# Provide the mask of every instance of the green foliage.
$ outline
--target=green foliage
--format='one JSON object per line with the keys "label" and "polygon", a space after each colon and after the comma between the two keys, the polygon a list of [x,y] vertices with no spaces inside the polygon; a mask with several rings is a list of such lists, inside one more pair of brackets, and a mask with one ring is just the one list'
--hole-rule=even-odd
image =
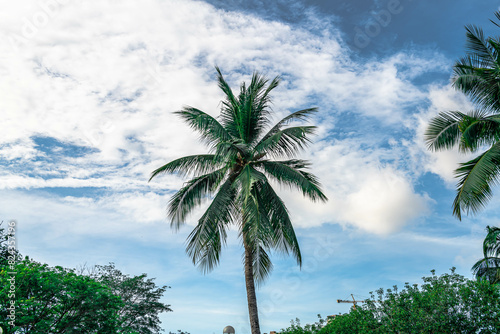
{"label": "green foliage", "polygon": [[[10,268],[3,266],[0,270],[0,318],[9,333],[120,333],[119,328],[118,313],[123,306],[119,296],[114,295],[110,288],[86,276],[78,275],[73,271],[60,267],[53,267],[35,262],[27,258],[14,265],[15,276],[11,274]],[[15,301],[15,319],[9,318],[11,301]],[[15,290],[11,290],[11,286],[15,286]]]}
{"label": "green foliage", "polygon": [[184,157],[170,162],[152,172],[151,179],[163,173],[174,173],[192,178],[170,199],[168,214],[174,229],[185,223],[186,217],[207,198],[213,198],[211,204],[199,220],[198,224],[188,238],[187,251],[193,262],[204,272],[211,271],[219,262],[220,254],[230,224],[236,224],[239,228],[243,243],[249,248],[252,254],[254,278],[261,283],[273,268],[268,254],[271,249],[293,254],[300,265],[301,259],[299,246],[285,205],[272,188],[268,178],[300,191],[312,200],[327,201],[316,178],[305,170],[309,167],[308,161],[296,160],[273,161],[268,159],[294,156],[310,142],[309,137],[314,131],[315,126],[288,126],[291,122],[308,120],[317,109],[313,108],[298,111],[288,116],[269,129],[271,109],[270,93],[280,83],[278,77],[270,81],[257,73],[253,75],[249,86],[242,82],[239,95],[235,96],[217,67],[219,86],[225,95],[222,105],[220,117],[216,119],[200,110],[192,107],[187,107],[175,113],[201,135],[201,139],[208,145],[211,153]]}
{"label": "green foliage", "polygon": [[[487,146],[486,150],[470,161],[463,163],[456,169],[455,174],[459,181],[457,185],[457,192],[453,205],[453,214],[461,220],[463,210],[467,213],[477,213],[488,203],[492,196],[492,185],[498,184],[500,173],[500,42],[498,37],[485,37],[482,30],[474,26],[466,26],[467,47],[466,56],[458,61],[454,66],[453,87],[467,95],[479,106],[479,110],[464,113],[457,111],[442,112],[430,121],[425,137],[429,149],[434,151],[448,149],[458,146],[460,152],[476,152]],[[500,11],[495,13],[496,17],[500,20]],[[498,23],[492,22],[496,25],[500,27]]]}
{"label": "green foliage", "polygon": [[479,279],[485,279],[494,284],[500,283],[500,228],[487,226],[487,235],[483,242],[483,250],[484,258],[475,263],[472,269],[475,276]]}
{"label": "green foliage", "polygon": [[378,333],[382,334],[401,333],[496,333],[500,332],[500,292],[497,286],[493,285],[486,280],[469,280],[455,273],[453,268],[450,274],[445,274],[438,277],[434,273],[429,277],[423,277],[424,284],[422,286],[406,284],[403,290],[399,291],[396,286],[385,291],[379,288],[364,305],[351,310],[348,314],[338,316],[317,333],[321,334],[344,333]]}
{"label": "green foliage", "polygon": [[[59,266],[53,267],[33,261],[27,257],[23,260],[16,249],[9,249],[7,241],[7,231],[0,227],[0,324],[6,333],[94,333],[111,334],[115,333],[134,334],[156,334],[161,332],[159,313],[172,311],[168,305],[159,302],[167,287],[157,287],[153,279],[148,279],[146,274],[132,277],[122,274],[113,264],[93,267],[87,275],[78,273],[73,269],[67,269]],[[11,254],[16,257],[12,261]]]}
{"label": "green foliage", "polygon": [[113,295],[119,296],[123,304],[118,313],[118,321],[120,325],[120,333],[132,333],[151,334],[160,333],[162,330],[160,326],[159,313],[172,311],[169,306],[159,301],[168,287],[167,286],[157,287],[153,278],[148,279],[146,274],[132,277],[124,274],[112,263],[104,266],[99,265],[94,267],[91,277],[100,283],[111,289]]}
{"label": "green foliage", "polygon": [[332,320],[329,320],[327,325],[320,330],[317,334],[329,334],[333,333],[337,334],[378,333],[383,333],[379,331],[379,324],[375,318],[371,310],[359,306],[355,308],[352,308],[348,314],[340,315],[335,316]]}
{"label": "green foliage", "polygon": [[322,316],[318,314],[318,320],[316,323],[312,324],[306,324],[305,326],[301,326],[300,320],[297,317],[295,320],[291,320],[291,324],[289,328],[283,329],[278,333],[283,334],[314,334],[319,333],[319,330],[323,327],[326,322],[325,320],[320,317]]}
{"label": "green foliage", "polygon": [[0,266],[8,266],[9,263],[14,263],[21,260],[21,256],[15,246],[15,232],[14,234],[15,226],[15,222],[13,223],[10,222],[6,224],[2,221],[0,223]]}

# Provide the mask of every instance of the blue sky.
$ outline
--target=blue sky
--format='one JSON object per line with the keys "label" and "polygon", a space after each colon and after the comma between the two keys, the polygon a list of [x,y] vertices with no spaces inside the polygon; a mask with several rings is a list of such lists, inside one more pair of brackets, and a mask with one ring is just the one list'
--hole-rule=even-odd
{"label": "blue sky", "polygon": [[168,198],[186,181],[175,176],[163,176],[147,183],[151,171],[174,158],[207,151],[190,129],[171,114],[187,103],[217,116],[221,95],[215,81],[214,65],[219,65],[234,89],[256,69],[270,77],[280,75],[284,79],[274,95],[276,118],[299,109],[314,106],[320,110],[314,121],[320,131],[303,157],[313,162],[312,170],[320,179],[330,200],[327,204],[310,204],[297,193],[280,192],[290,209],[305,261],[301,271],[291,259],[273,255],[275,271],[258,292],[262,332],[281,329],[297,316],[304,323],[315,321],[318,313],[324,316],[348,311],[348,305],[335,303],[337,299],[364,298],[379,288],[418,282],[433,269],[442,274],[454,265],[459,273],[470,277],[470,267],[480,257],[485,225],[498,225],[500,195],[478,216],[456,220],[451,214],[454,186],[453,169],[467,158],[454,152],[429,153],[422,139],[428,120],[442,110],[471,110],[472,104],[448,85],[454,61],[464,54],[465,24],[479,24],[487,34],[499,34],[489,22],[500,5],[493,1],[366,0],[362,1],[204,1],[174,0],[116,1],[44,0],[9,3],[0,14],[0,190],[0,219],[17,219],[20,251],[44,263],[73,267],[113,262],[126,273],[155,276],[158,284],[171,286],[163,298],[175,311],[161,316],[167,332],[182,329],[192,334],[219,333],[229,324],[239,333],[249,333],[240,243],[232,230],[219,267],[206,276],[199,272],[184,253],[185,240],[203,209],[198,210],[178,233],[171,232],[165,213]]}

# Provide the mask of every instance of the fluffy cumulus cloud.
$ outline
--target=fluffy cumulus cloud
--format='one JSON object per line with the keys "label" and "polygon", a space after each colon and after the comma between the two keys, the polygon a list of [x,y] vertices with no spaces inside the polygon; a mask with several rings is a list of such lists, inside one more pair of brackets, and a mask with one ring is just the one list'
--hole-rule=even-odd
{"label": "fluffy cumulus cloud", "polygon": [[291,195],[284,193],[283,196],[291,203],[290,209],[297,225],[304,227],[316,226],[326,222],[338,222],[344,224],[349,224],[370,232],[378,234],[386,234],[398,231],[406,224],[417,218],[428,214],[430,199],[426,193],[420,194],[415,192],[410,175],[403,171],[397,169],[397,165],[380,162],[387,158],[387,154],[393,154],[390,150],[367,153],[360,149],[360,143],[346,140],[328,145],[313,153],[311,159],[314,163],[314,172],[320,177],[329,200],[327,204],[319,203],[311,204],[307,202],[299,195]]}
{"label": "fluffy cumulus cloud", "polygon": [[[183,181],[174,177],[163,177],[160,182],[147,184],[148,174],[161,164],[180,156],[205,151],[194,134],[171,113],[188,103],[216,116],[221,95],[214,81],[214,65],[218,64],[234,87],[258,70],[270,76],[281,75],[283,80],[274,97],[276,113],[283,115],[295,109],[317,105],[321,111],[316,121],[321,126],[316,142],[310,149],[310,156],[330,198],[329,203],[323,206],[293,205],[298,224],[347,223],[374,233],[390,233],[426,212],[429,198],[413,189],[414,176],[411,169],[403,166],[400,154],[407,154],[419,144],[413,142],[413,128],[409,129],[408,148],[399,140],[388,150],[386,131],[413,114],[420,102],[429,98],[429,92],[412,83],[413,79],[429,71],[440,71],[446,62],[437,54],[431,62],[409,50],[379,61],[357,62],[351,59],[340,38],[340,33],[331,25],[322,26],[321,18],[310,17],[310,30],[241,13],[218,10],[204,2],[171,0],[119,1],[110,0],[94,2],[64,0],[13,2],[8,11],[0,13],[0,37],[7,42],[0,45],[0,88],[4,97],[0,100],[2,131],[0,137],[0,184],[3,189],[100,187],[120,192],[111,199],[91,202],[108,211],[112,202],[114,209],[144,222],[164,219],[158,209],[169,198],[160,189],[176,190]],[[370,123],[369,146],[351,143],[364,134],[351,128],[346,135],[349,139],[331,140],[332,130],[343,132],[340,121],[347,114],[361,124]],[[294,196],[284,194],[294,203],[301,203]],[[442,96],[434,90],[433,103]],[[432,163],[431,169],[444,163]]]}

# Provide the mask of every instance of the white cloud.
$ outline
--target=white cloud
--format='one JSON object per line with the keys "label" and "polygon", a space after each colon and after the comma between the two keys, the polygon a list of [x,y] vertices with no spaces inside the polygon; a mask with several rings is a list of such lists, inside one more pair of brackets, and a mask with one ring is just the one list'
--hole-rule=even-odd
{"label": "white cloud", "polygon": [[304,227],[311,227],[333,222],[352,225],[363,230],[378,234],[385,234],[397,231],[411,221],[428,214],[429,197],[425,194],[416,193],[412,185],[411,177],[393,165],[382,162],[392,153],[379,149],[368,153],[359,149],[360,144],[354,141],[347,140],[342,142],[336,142],[325,146],[311,154],[310,159],[313,163],[313,171],[319,178],[329,199],[326,204],[320,203],[311,204],[299,194],[283,194],[297,226]]}
{"label": "white cloud", "polygon": [[[314,31],[239,13],[222,11],[202,2],[172,0],[164,2],[149,0],[145,2],[107,0],[91,4],[81,1],[67,1],[64,5],[53,7],[54,13],[15,49],[9,43],[1,45],[0,87],[7,98],[0,100],[1,120],[6,129],[0,137],[0,144],[5,144],[2,156],[9,159],[19,156],[24,164],[18,171],[3,170],[0,175],[3,189],[51,187],[106,187],[121,193],[178,188],[182,181],[174,176],[166,176],[147,184],[147,179],[152,170],[177,157],[207,151],[189,128],[171,113],[185,104],[196,106],[216,116],[221,95],[214,79],[213,64],[221,66],[228,80],[235,88],[256,69],[270,76],[283,75],[282,85],[275,92],[275,109],[279,115],[313,104],[321,106],[320,138],[325,138],[336,125],[338,117],[349,114],[375,124],[383,131],[406,118],[410,108],[426,98],[427,93],[411,83],[412,79],[428,71],[439,70],[445,61],[438,54],[433,61],[408,51],[380,60],[358,63],[350,59],[348,51],[341,48],[340,33],[330,24],[327,31],[320,29],[317,17],[309,13]],[[396,160],[404,147],[393,140],[392,151],[380,149],[381,141],[371,132],[370,154],[360,145],[349,146],[351,142],[325,142],[311,146],[311,155],[331,200],[326,208],[320,210],[316,224],[327,222],[345,222],[376,233],[388,233],[426,212],[427,197],[413,190],[411,173],[396,162],[385,163],[387,154]],[[34,162],[33,157],[41,153],[26,139],[35,136],[53,137],[61,142],[98,149],[78,158],[64,157],[51,162]],[[0,25],[0,33],[6,38],[26,33],[28,22],[45,10],[33,2],[31,6],[15,5],[6,23]],[[161,216],[156,211],[140,213],[136,210],[141,202],[123,197],[115,203],[119,209],[129,203],[132,217],[154,220]],[[6,148],[20,142],[27,143],[13,151]],[[159,205],[157,198],[150,205]]]}
{"label": "white cloud", "polygon": [[382,170],[359,170],[365,176],[361,178],[363,182],[362,187],[356,192],[349,194],[344,202],[345,206],[340,214],[343,219],[365,230],[376,233],[387,234],[398,230],[403,227],[406,223],[418,217],[428,214],[428,203],[429,199],[427,196],[415,193],[411,184],[403,174],[391,168],[386,168]]}
{"label": "white cloud", "polygon": [[40,154],[34,147],[33,141],[27,138],[23,138],[18,141],[9,143],[9,144],[0,147],[0,155],[3,159],[8,160],[20,159],[29,160]]}

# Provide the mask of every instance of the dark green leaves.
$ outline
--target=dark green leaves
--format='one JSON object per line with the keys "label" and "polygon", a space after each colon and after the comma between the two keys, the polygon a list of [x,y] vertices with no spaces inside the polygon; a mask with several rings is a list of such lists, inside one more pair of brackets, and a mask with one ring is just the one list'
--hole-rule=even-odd
{"label": "dark green leaves", "polygon": [[212,270],[219,262],[220,253],[223,245],[226,239],[228,226],[233,222],[233,216],[236,210],[235,206],[236,190],[233,185],[231,179],[227,179],[218,191],[209,207],[199,220],[197,225],[187,238],[188,244],[186,250],[195,265],[198,265],[201,270],[206,273]]}
{"label": "dark green leaves", "polygon": [[460,122],[466,115],[457,111],[451,111],[449,112],[442,112],[431,120],[425,134],[425,140],[429,149],[435,151],[443,149],[450,149],[456,145],[460,138]]}
{"label": "dark green leaves", "polygon": [[[474,152],[486,149],[481,155],[463,164],[454,172],[459,181],[457,185],[457,194],[453,204],[453,214],[460,219],[463,209],[468,213],[476,213],[483,208],[492,196],[491,186],[497,183],[499,174],[500,152],[499,144],[500,136],[500,46],[498,38],[485,37],[482,30],[474,26],[466,26],[467,54],[454,65],[453,87],[463,92],[479,105],[480,109],[467,113],[455,111],[443,112],[431,120],[425,135],[425,139],[430,150],[450,149],[457,144],[460,152]],[[496,17],[500,19],[500,11],[495,13]]]}
{"label": "dark green leaves", "polygon": [[[120,319],[118,314],[123,306],[123,302],[119,296],[114,295],[110,288],[87,276],[77,275],[74,271],[59,267],[52,267],[26,259],[15,265],[15,292],[14,297],[16,309],[15,329],[12,333],[112,333],[131,333],[120,330]],[[7,309],[3,307],[5,301],[9,300],[8,280],[12,277],[5,268],[0,268],[0,299],[3,303],[0,307],[0,318],[3,322],[7,317]]]}
{"label": "dark green leaves", "polygon": [[416,333],[500,333],[500,290],[494,285],[485,280],[473,281],[455,273],[452,268],[451,273],[438,276],[423,277],[423,284],[419,285],[406,283],[403,289],[398,290],[396,286],[391,289],[380,289],[376,291],[377,297],[372,293],[372,298],[362,305],[358,305],[347,314],[337,316],[315,334],[335,334],[339,333],[352,334],[379,333],[387,334]]}
{"label": "dark green leaves", "polygon": [[149,180],[150,181],[156,176],[160,174],[167,173],[177,173],[182,176],[191,175],[200,176],[198,175],[213,171],[217,168],[222,167],[222,163],[218,161],[217,157],[215,155],[207,154],[205,155],[200,155],[188,156],[181,158],[175,160],[153,171]]}
{"label": "dark green leaves", "polygon": [[450,149],[457,144],[461,152],[474,152],[479,149],[484,145],[488,145],[500,139],[500,116],[496,114],[492,115],[485,111],[481,110],[476,110],[466,114],[458,111],[443,112],[431,120],[425,135],[425,139],[429,149],[435,151],[445,149]]}
{"label": "dark green leaves", "polygon": [[484,258],[475,263],[472,269],[475,276],[479,279],[485,279],[494,284],[500,283],[500,228],[487,226],[487,235],[483,242],[483,250]]}
{"label": "dark green leaves", "polygon": [[201,134],[201,139],[212,147],[219,143],[223,141],[227,141],[231,140],[231,136],[227,132],[225,128],[215,119],[211,116],[198,109],[190,107],[184,107],[184,109],[180,111],[174,112],[187,122],[190,126]]}
{"label": "dark green leaves", "polygon": [[250,84],[241,84],[238,96],[234,94],[219,68],[216,68],[218,84],[225,96],[221,104],[221,112],[218,120],[195,108],[187,107],[176,113],[201,135],[201,139],[209,145],[212,154],[193,155],[177,159],[153,171],[151,179],[162,173],[172,173],[193,177],[170,199],[168,213],[173,228],[178,229],[193,209],[211,198],[211,203],[189,236],[186,250],[193,262],[204,272],[210,271],[219,263],[221,250],[226,240],[228,227],[232,224],[236,225],[249,256],[255,280],[260,284],[271,273],[272,265],[269,254],[273,250],[293,255],[300,266],[302,260],[299,247],[287,208],[271,187],[268,177],[279,183],[301,191],[307,197],[315,201],[327,201],[326,196],[322,193],[318,179],[313,175],[305,171],[309,163],[303,160],[290,160],[274,162],[268,158],[290,158],[307,146],[316,126],[289,125],[293,122],[307,121],[318,109],[312,108],[297,111],[282,119],[274,127],[270,127],[271,99],[270,95],[280,82],[279,77],[269,80],[257,73],[253,74]]}
{"label": "dark green leaves", "polygon": [[429,149],[434,150],[449,149],[458,144],[459,150],[463,152],[474,152],[486,145],[494,144],[485,152],[476,158],[461,164],[455,173],[459,180],[457,187],[457,195],[453,204],[453,213],[460,219],[463,210],[474,213],[478,212],[492,196],[491,185],[495,184],[499,173],[500,149],[498,142],[500,138],[500,116],[496,114],[491,115],[484,111],[474,111],[467,114],[456,112],[442,112],[431,121],[426,133],[426,139]]}
{"label": "dark green leaves", "polygon": [[310,142],[309,136],[314,134],[316,127],[312,126],[300,126],[282,129],[283,127],[291,122],[299,120],[304,121],[309,119],[313,113],[317,112],[317,108],[310,108],[295,112],[281,120],[262,137],[255,147],[255,151],[259,154],[265,155],[267,154],[273,157],[289,157],[293,156],[306,147]]}
{"label": "dark green leaves", "polygon": [[207,198],[210,194],[214,192],[222,181],[226,173],[226,169],[220,169],[211,173],[196,177],[186,183],[171,199],[169,203],[168,215],[172,223],[172,227],[178,229],[182,223],[184,223],[188,214],[197,206],[201,204],[203,200]]}
{"label": "dark green leaves", "polygon": [[453,204],[453,213],[457,218],[461,219],[461,214],[462,210],[469,212],[475,213],[485,206],[487,202],[492,196],[491,185],[496,184],[500,171],[500,142],[494,145],[488,150],[479,156],[465,163],[462,163],[455,173],[459,180],[457,187],[457,195]]}
{"label": "dark green leaves", "polygon": [[310,135],[314,134],[316,127],[312,126],[302,126],[298,127],[292,127],[281,130],[270,136],[265,140],[259,143],[255,149],[256,152],[268,155],[272,157],[292,157],[302,150],[311,142],[309,138]]}
{"label": "dark green leaves", "polygon": [[240,93],[238,97],[235,97],[232,91],[222,75],[220,69],[216,67],[218,78],[219,86],[226,95],[226,99],[222,102],[221,117],[224,126],[233,138],[239,139],[246,144],[250,144],[256,141],[269,121],[270,106],[271,100],[269,95],[272,90],[278,86],[279,82],[279,77],[274,78],[268,85],[268,80],[256,72],[253,74],[250,85],[247,87],[244,82],[240,87]]}
{"label": "dark green leaves", "polygon": [[500,74],[499,59],[500,50],[498,42],[490,37],[486,38],[481,28],[471,25],[466,27],[467,46],[467,55],[455,64],[454,69],[453,86],[467,95],[474,101],[484,108],[489,109],[498,110],[500,107],[499,95],[500,91],[499,74]]}
{"label": "dark green leaves", "polygon": [[314,201],[320,200],[326,203],[327,197],[321,192],[319,180],[313,175],[302,170],[307,166],[307,162],[300,160],[289,160],[287,161],[263,161],[257,165],[262,166],[266,173],[267,173],[281,184],[296,188],[302,191],[303,195]]}
{"label": "dark green leaves", "polygon": [[161,302],[162,296],[169,286],[157,286],[154,278],[147,278],[147,274],[143,274],[136,276],[132,276],[124,274],[113,265],[115,264],[111,263],[104,266],[99,265],[92,268],[90,277],[102,284],[110,288],[114,295],[120,297],[123,304],[118,314],[118,320],[120,324],[120,333],[127,333],[156,334],[162,332],[161,323],[159,316],[160,313],[172,311],[169,306]]}

